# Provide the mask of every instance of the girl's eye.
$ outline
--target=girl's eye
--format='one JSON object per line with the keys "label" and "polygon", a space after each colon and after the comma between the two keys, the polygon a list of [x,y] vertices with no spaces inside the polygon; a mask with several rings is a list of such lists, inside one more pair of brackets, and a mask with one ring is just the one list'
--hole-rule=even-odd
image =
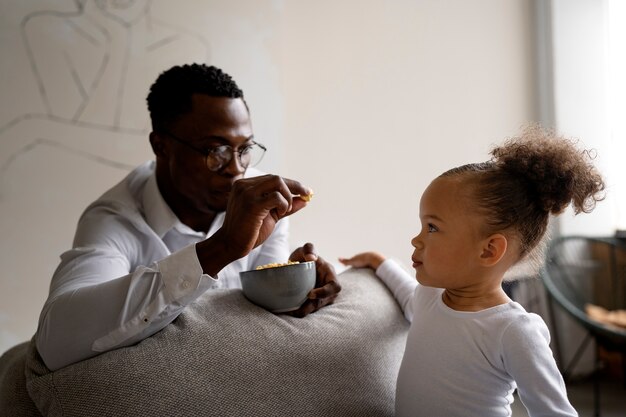
{"label": "girl's eye", "polygon": [[428,226],[428,232],[431,233],[438,231],[437,227],[432,224],[429,223],[427,226]]}

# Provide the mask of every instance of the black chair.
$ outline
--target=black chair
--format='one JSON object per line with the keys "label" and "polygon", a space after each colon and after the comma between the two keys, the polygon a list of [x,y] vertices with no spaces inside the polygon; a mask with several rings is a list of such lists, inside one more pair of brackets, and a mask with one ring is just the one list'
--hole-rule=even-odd
{"label": "black chair", "polygon": [[[609,310],[626,309],[626,241],[616,238],[595,238],[576,236],[559,237],[552,241],[548,248],[546,262],[542,272],[543,282],[550,297],[549,307],[553,318],[552,300],[585,328],[588,335],[582,340],[569,364],[560,363],[565,381],[592,339],[596,342],[596,360],[593,379],[594,391],[594,407],[596,416],[600,416],[600,395],[598,374],[603,365],[598,354],[598,346],[608,351],[615,351],[621,354],[623,375],[626,375],[626,328],[604,324],[590,318],[586,312],[585,305],[592,304]],[[560,357],[558,328],[553,328],[556,357]]]}

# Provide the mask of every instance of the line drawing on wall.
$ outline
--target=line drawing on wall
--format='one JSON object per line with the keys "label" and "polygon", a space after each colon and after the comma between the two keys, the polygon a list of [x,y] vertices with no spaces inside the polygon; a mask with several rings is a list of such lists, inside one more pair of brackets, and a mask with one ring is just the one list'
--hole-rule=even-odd
{"label": "line drawing on wall", "polygon": [[[150,85],[161,72],[174,65],[195,62],[209,62],[211,44],[200,34],[152,15],[152,0],[64,0],[65,11],[43,10],[40,2],[30,0],[32,10],[24,15],[20,27],[22,45],[28,58],[28,66],[15,75],[21,82],[36,84],[39,102],[33,104],[31,109],[0,125],[0,210],[3,215],[0,221],[0,260],[5,273],[0,282],[0,294],[4,294],[0,311],[0,351],[23,339],[18,330],[37,324],[29,315],[34,307],[20,305],[20,300],[32,299],[36,306],[45,298],[51,275],[61,252],[69,248],[76,221],[86,205],[120,179],[131,169],[152,156],[148,141],[150,123],[145,101]],[[36,262],[23,260],[35,256]]]}
{"label": "line drawing on wall", "polygon": [[[35,120],[47,120],[53,123],[80,127],[99,131],[145,137],[149,129],[145,101],[149,86],[159,73],[173,65],[189,62],[206,62],[209,58],[209,43],[201,35],[152,16],[150,7],[153,0],[74,0],[76,12],[34,11],[26,15],[21,24],[21,34],[45,113],[19,116],[0,128],[0,139],[5,144],[12,130],[23,132],[24,128],[15,128]],[[23,147],[19,149],[5,149],[0,174],[4,174],[11,162],[19,156],[19,152],[26,152],[38,145],[56,146],[60,149],[73,149],[74,144],[65,144],[54,138],[37,138],[26,144],[23,137],[18,139]],[[108,160],[96,151],[97,161],[128,169],[134,164],[122,161]],[[77,153],[86,156],[90,153],[80,146]]]}

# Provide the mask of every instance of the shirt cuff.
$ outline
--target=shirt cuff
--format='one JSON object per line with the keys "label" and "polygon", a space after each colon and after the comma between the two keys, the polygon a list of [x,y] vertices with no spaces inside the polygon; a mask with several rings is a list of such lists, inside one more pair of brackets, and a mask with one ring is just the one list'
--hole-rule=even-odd
{"label": "shirt cuff", "polygon": [[382,262],[376,270],[376,274],[392,292],[408,282],[417,284],[416,280],[408,274],[408,272],[392,259],[387,259]]}
{"label": "shirt cuff", "polygon": [[181,301],[197,291],[200,285],[204,280],[207,284],[218,280],[208,274],[204,274],[195,248],[195,244],[191,244],[157,263],[157,267],[164,285],[164,292],[171,301]]}

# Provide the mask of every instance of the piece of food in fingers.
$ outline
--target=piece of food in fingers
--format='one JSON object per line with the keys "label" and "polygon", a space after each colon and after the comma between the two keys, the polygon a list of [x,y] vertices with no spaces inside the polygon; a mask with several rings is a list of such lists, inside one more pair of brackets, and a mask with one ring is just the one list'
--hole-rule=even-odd
{"label": "piece of food in fingers", "polygon": [[306,194],[304,195],[302,194],[294,195],[294,197],[297,197],[303,200],[303,201],[310,202],[313,197],[314,193],[312,192],[308,193],[310,194]]}

